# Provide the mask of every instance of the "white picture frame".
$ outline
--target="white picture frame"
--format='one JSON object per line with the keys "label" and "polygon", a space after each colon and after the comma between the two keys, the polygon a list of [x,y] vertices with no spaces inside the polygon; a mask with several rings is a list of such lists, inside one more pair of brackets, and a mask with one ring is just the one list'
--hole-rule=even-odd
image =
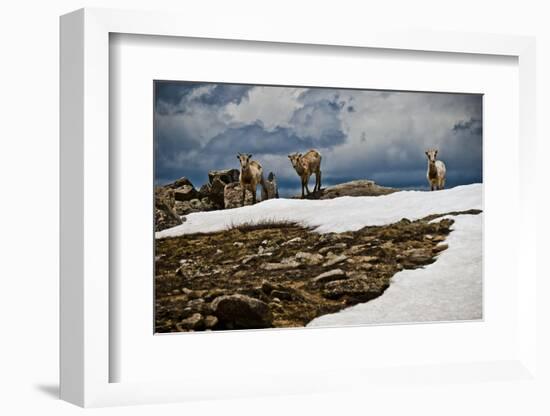
{"label": "white picture frame", "polygon": [[[109,220],[109,96],[109,37],[111,33],[218,39],[288,44],[331,45],[337,47],[375,48],[448,53],[502,55],[518,58],[519,68],[519,135],[520,193],[519,242],[535,241],[535,211],[534,184],[526,169],[533,166],[528,154],[535,141],[535,40],[529,37],[483,34],[375,31],[329,33],[321,30],[302,31],[268,24],[243,28],[237,34],[229,23],[206,27],[194,22],[176,14],[98,9],[82,9],[61,17],[61,282],[61,337],[60,341],[61,377],[61,398],[83,407],[180,401],[197,399],[250,396],[266,394],[302,393],[340,390],[343,386],[340,380],[349,379],[364,385],[407,380],[410,376],[407,371],[385,368],[366,371],[345,369],[333,370],[335,377],[319,378],[319,374],[271,374],[268,380],[237,383],[230,386],[199,380],[133,383],[110,383],[109,367],[113,357],[109,348]],[[481,381],[474,375],[480,372],[503,375],[507,380],[522,380],[536,376],[536,305],[534,301],[537,276],[535,254],[526,244],[518,244],[518,258],[523,272],[517,295],[518,319],[518,354],[505,361],[461,364],[445,363],[435,367],[418,365],[414,378],[429,379],[435,372],[448,380]]]}

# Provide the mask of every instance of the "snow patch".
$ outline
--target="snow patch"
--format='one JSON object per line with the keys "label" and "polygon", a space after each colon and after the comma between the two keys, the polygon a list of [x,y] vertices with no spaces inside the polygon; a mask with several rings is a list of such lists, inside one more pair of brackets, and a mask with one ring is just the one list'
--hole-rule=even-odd
{"label": "snow patch", "polygon": [[453,231],[445,241],[450,247],[440,254],[436,262],[422,269],[405,270],[395,274],[388,289],[380,297],[368,302],[350,307],[336,313],[317,317],[306,326],[334,326],[439,321],[473,320],[482,318],[482,234],[483,214],[478,215],[461,215],[452,217],[455,221],[452,227]]}
{"label": "snow patch", "polygon": [[482,184],[472,184],[434,192],[418,191],[402,191],[383,196],[369,197],[343,197],[327,200],[271,199],[254,205],[232,209],[188,214],[183,224],[155,233],[156,238],[172,237],[188,234],[221,231],[230,227],[250,223],[258,223],[266,221],[279,222],[287,221],[297,223],[321,233],[355,231],[367,226],[384,225],[396,222],[403,218],[414,220],[433,214],[472,209],[482,209]]}

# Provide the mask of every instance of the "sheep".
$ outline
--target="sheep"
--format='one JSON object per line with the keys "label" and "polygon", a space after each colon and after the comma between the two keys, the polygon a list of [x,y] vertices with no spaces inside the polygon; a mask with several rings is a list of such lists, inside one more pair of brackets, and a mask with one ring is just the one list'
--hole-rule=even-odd
{"label": "sheep", "polygon": [[316,176],[316,183],[313,192],[315,192],[321,189],[321,155],[316,149],[309,150],[304,156],[300,153],[296,153],[288,155],[293,167],[301,179],[301,197],[304,198],[304,187],[308,195],[310,194],[308,186],[309,178],[314,172]]}
{"label": "sheep", "polygon": [[262,189],[267,195],[267,190],[265,189],[265,185],[262,166],[257,161],[251,160],[252,156],[251,154],[244,154],[238,153],[237,156],[241,166],[239,178],[240,186],[242,190],[242,206],[245,206],[246,189],[251,190],[253,198],[252,204],[256,204],[256,189],[258,184],[262,185]]}
{"label": "sheep", "polygon": [[446,168],[444,162],[440,160],[436,160],[438,149],[430,149],[425,152],[428,159],[427,179],[432,191],[444,189],[445,185],[446,175]]}

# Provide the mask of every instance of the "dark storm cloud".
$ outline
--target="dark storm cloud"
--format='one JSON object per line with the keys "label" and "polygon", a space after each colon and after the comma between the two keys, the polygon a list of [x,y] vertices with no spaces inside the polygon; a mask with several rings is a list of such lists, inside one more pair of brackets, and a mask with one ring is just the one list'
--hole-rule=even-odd
{"label": "dark storm cloud", "polygon": [[155,108],[156,183],[165,183],[187,175],[197,187],[206,181],[208,169],[237,168],[236,152],[252,153],[262,164],[266,173],[275,171],[282,195],[287,196],[299,191],[299,180],[286,157],[288,153],[316,148],[323,154],[323,185],[330,185],[363,178],[372,179],[383,185],[404,188],[425,188],[427,163],[424,151],[432,146],[439,149],[439,156],[447,166],[447,181],[449,186],[482,181],[482,99],[480,95],[346,90],[315,88],[256,87],[237,85],[194,83],[162,83],[156,87]]}
{"label": "dark storm cloud", "polygon": [[220,107],[230,103],[240,103],[247,95],[252,86],[241,85],[217,84],[159,81],[155,84],[156,106],[156,112],[160,114],[175,113],[183,113],[188,110],[190,105],[198,103],[208,106],[213,106]]}

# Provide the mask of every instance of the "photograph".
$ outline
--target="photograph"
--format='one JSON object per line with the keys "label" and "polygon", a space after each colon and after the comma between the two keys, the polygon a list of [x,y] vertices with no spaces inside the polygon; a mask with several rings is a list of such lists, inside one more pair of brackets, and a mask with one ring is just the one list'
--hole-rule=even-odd
{"label": "photograph", "polygon": [[459,91],[435,92],[304,86],[243,84],[195,81],[157,80],[153,81],[154,205],[154,333],[167,333],[372,325],[483,320],[483,95]]}

